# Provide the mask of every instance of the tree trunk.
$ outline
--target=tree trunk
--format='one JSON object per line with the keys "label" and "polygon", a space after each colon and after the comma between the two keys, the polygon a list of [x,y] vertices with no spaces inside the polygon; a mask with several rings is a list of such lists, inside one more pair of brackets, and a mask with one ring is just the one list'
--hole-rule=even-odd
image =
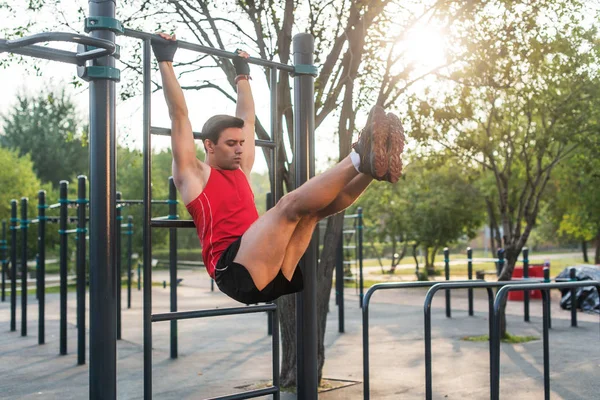
{"label": "tree trunk", "polygon": [[417,242],[413,245],[412,254],[415,261],[415,272],[416,274],[418,279],[420,279],[419,267],[419,263],[417,255],[417,250],[419,243]]}
{"label": "tree trunk", "polygon": [[581,244],[583,256],[583,259],[585,263],[589,263],[588,252],[587,246],[587,242],[586,240],[582,240]]}
{"label": "tree trunk", "polygon": [[[521,249],[514,245],[510,245],[505,248],[505,263],[503,268],[498,277],[498,281],[510,281],[520,253]],[[500,337],[502,338],[506,337],[507,332],[507,328],[505,310],[506,308],[507,296],[502,303],[499,310],[500,314]]]}
{"label": "tree trunk", "polygon": [[389,273],[392,274],[395,272],[396,252],[397,242],[395,238],[393,239],[392,240],[392,255],[390,269]]}
{"label": "tree trunk", "polygon": [[[323,250],[320,256],[320,260],[317,270],[317,311],[318,333],[318,378],[320,383],[322,376],[322,372],[325,359],[324,337],[326,329],[327,314],[329,310],[329,300],[331,295],[333,276],[335,265],[336,251],[341,235],[344,213],[342,212],[328,219],[323,245]],[[296,387],[296,331],[295,294],[282,297],[276,301],[280,312],[281,342],[282,351],[281,382],[282,387]]]}

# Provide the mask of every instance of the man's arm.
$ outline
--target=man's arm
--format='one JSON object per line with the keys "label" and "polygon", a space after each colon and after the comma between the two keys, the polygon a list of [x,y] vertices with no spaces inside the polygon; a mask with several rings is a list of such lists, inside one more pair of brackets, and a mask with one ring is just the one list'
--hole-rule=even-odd
{"label": "man's arm", "polygon": [[[164,94],[172,124],[171,129],[171,142],[173,157],[173,163],[172,167],[174,180],[185,204],[187,204],[196,198],[203,191],[210,169],[196,157],[196,151],[192,128],[188,115],[188,111],[183,92],[178,82],[173,69],[172,61],[161,61],[155,48],[159,62]],[[162,37],[168,40],[175,40],[175,38],[161,33]]]}
{"label": "man's arm", "polygon": [[[249,179],[255,158],[255,107],[250,84],[248,79],[249,75],[249,68],[247,62],[238,62],[241,60],[234,60],[234,64],[238,77],[237,88],[236,117],[240,118],[244,120],[244,125],[243,130],[245,134],[245,141],[243,147],[241,166],[243,171]],[[245,51],[239,51],[240,58],[248,58],[249,56]]]}

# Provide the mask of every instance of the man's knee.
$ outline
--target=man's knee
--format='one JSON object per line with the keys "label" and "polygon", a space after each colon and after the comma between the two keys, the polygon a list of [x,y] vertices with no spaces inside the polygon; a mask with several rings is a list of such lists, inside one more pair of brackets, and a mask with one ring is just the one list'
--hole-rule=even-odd
{"label": "man's knee", "polygon": [[300,207],[298,199],[294,192],[290,192],[281,198],[279,202],[275,205],[285,217],[291,222],[299,222],[306,214]]}

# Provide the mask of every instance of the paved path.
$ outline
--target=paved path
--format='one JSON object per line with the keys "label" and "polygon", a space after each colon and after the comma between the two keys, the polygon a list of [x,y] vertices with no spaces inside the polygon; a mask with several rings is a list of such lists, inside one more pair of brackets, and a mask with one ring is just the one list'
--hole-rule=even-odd
{"label": "paved path", "polygon": [[[271,339],[267,336],[266,315],[251,315],[179,321],[179,360],[169,359],[169,323],[154,323],[153,328],[153,389],[155,399],[196,399],[223,395],[243,390],[258,382],[266,382],[271,376]],[[69,293],[69,355],[58,356],[58,294],[49,295],[47,301],[47,345],[37,346],[37,305],[33,296],[29,297],[29,336],[21,337],[19,332],[9,332],[9,303],[0,303],[0,399],[83,399],[88,397],[88,366],[76,366],[75,296]],[[370,311],[371,399],[420,399],[424,398],[423,289],[402,292],[388,291],[375,294]],[[433,310],[434,399],[489,399],[488,344],[461,341],[462,336],[487,334],[487,303],[484,292],[476,292],[475,317],[467,317],[466,291],[458,291],[452,297],[453,319],[445,318],[443,293],[437,294]],[[579,313],[580,328],[569,328],[570,312],[558,308],[558,292],[554,294],[551,340],[552,399],[594,399],[600,391],[600,343],[599,316]],[[324,377],[359,382],[355,385],[322,393],[320,399],[362,399],[362,360],[361,315],[353,289],[346,292],[346,334],[337,333],[337,310],[332,296],[325,340],[326,359]],[[519,399],[541,399],[543,391],[542,368],[542,344],[539,340],[524,344],[502,346],[502,398]],[[142,399],[143,369],[141,292],[133,290],[133,308],[123,311],[123,340],[118,342],[118,399]],[[237,306],[219,292],[210,292],[210,282],[201,270],[187,270],[178,274],[184,279],[179,291],[180,310]],[[510,302],[507,308],[510,333],[541,336],[540,302],[533,302],[531,307],[532,323],[522,323],[522,303]],[[169,288],[153,287],[154,312],[168,311]],[[166,271],[155,271],[154,281],[167,279]],[[282,400],[296,399],[295,394],[283,393]]]}

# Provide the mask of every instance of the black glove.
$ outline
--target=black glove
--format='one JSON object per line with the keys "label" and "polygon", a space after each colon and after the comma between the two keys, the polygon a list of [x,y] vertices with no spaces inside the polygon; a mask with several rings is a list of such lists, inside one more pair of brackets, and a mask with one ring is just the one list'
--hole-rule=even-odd
{"label": "black glove", "polygon": [[[249,65],[246,58],[242,57],[238,55],[237,57],[234,57],[232,61],[235,68],[236,75],[248,75],[250,74],[250,70]],[[241,49],[237,49],[235,53],[238,53],[242,51]]]}
{"label": "black glove", "polygon": [[178,42],[170,40],[162,39],[152,39],[151,43],[154,54],[158,62],[167,61],[173,63],[174,55],[178,47]]}

